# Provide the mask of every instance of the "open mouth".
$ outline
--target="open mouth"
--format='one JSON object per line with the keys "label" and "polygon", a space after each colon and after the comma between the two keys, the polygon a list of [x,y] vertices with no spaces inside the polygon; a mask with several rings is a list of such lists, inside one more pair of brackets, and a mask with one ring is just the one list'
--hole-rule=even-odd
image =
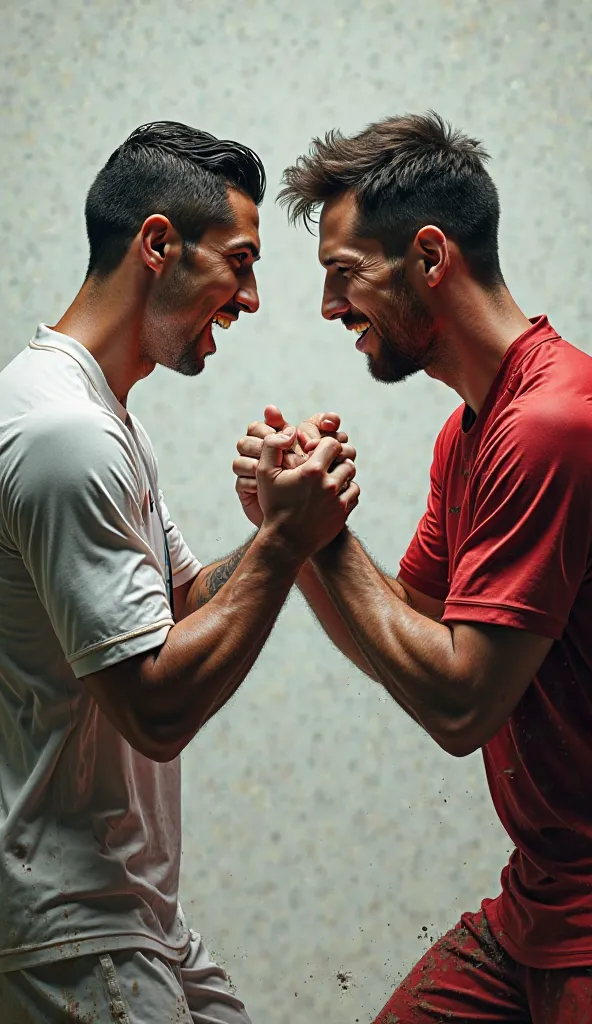
{"label": "open mouth", "polygon": [[232,323],[238,319],[238,311],[227,309],[229,308],[222,308],[213,316],[210,322],[212,324],[220,327],[225,330],[228,330]]}
{"label": "open mouth", "polygon": [[226,330],[232,325],[233,319],[230,315],[223,313],[219,312],[213,317],[211,322],[216,325]]}
{"label": "open mouth", "polygon": [[343,320],[344,324],[348,330],[355,332],[358,335],[356,343],[356,348],[359,350],[363,350],[363,344],[365,336],[372,326],[372,323],[368,320],[361,320],[353,321]]}
{"label": "open mouth", "polygon": [[372,325],[369,321],[365,321],[354,324],[351,329],[358,335],[358,342],[362,339]]}

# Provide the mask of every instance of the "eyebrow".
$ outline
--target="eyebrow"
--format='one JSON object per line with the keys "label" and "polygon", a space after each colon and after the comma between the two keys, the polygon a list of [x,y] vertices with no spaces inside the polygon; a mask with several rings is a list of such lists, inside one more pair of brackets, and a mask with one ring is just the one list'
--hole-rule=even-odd
{"label": "eyebrow", "polygon": [[352,253],[344,253],[340,255],[328,257],[322,260],[321,263],[324,267],[329,267],[338,264],[352,263],[357,261],[356,260]]}

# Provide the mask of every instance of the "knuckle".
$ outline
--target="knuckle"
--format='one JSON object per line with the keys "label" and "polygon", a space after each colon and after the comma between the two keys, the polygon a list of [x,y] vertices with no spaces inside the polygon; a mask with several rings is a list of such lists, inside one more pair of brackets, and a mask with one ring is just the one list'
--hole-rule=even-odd
{"label": "knuckle", "polygon": [[324,471],[320,465],[312,460],[309,460],[302,464],[301,471],[303,476],[313,478],[322,476]]}

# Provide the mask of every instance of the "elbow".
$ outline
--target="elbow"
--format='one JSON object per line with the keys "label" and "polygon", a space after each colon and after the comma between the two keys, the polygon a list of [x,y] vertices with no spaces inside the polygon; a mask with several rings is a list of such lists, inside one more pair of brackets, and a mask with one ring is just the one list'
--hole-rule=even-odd
{"label": "elbow", "polygon": [[168,763],[174,761],[182,752],[205,723],[207,719],[201,714],[197,714],[195,709],[185,707],[165,710],[159,699],[157,707],[152,704],[150,692],[144,691],[136,698],[128,710],[127,723],[127,737],[131,745],[146,758],[157,763]]}
{"label": "elbow", "polygon": [[433,737],[441,748],[450,755],[456,758],[462,758],[467,757],[480,749],[484,745],[477,741],[470,735],[465,736],[461,733],[453,733],[447,732]]}
{"label": "elbow", "polygon": [[159,763],[168,763],[176,759],[190,742],[197,730],[188,733],[186,726],[179,722],[155,722],[144,717],[135,719],[126,737],[131,746],[149,760]]}
{"label": "elbow", "polygon": [[178,740],[166,739],[159,735],[157,730],[144,729],[134,729],[132,734],[125,737],[132,748],[146,758],[157,763],[168,763],[176,759],[188,743],[189,739],[182,741]]}
{"label": "elbow", "polygon": [[163,764],[173,762],[180,754],[187,744],[178,744],[174,745],[161,743],[152,741],[136,745],[135,749],[145,757],[154,762]]}
{"label": "elbow", "polygon": [[429,730],[432,737],[445,752],[456,758],[464,758],[476,752],[482,748],[490,737],[485,735],[483,725],[475,711],[472,710],[463,714],[449,715],[439,720],[435,726]]}

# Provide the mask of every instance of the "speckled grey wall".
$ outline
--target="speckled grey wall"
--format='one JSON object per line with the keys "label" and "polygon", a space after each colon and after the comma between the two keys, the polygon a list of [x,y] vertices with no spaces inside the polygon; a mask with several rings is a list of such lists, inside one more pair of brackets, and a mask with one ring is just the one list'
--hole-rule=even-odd
{"label": "speckled grey wall", "polygon": [[[194,382],[159,370],[136,390],[132,405],[154,437],[169,505],[202,560],[222,554],[242,540],[248,530],[234,496],[230,469],[236,438],[270,400],[295,418],[326,407],[338,409],[358,447],[363,498],[353,524],[381,561],[394,569],[423,508],[432,442],[455,397],[426,377],[392,389],[373,383],[343,329],[319,318],[321,276],[313,238],[289,229],[272,200],[282,168],[306,148],[311,136],[335,125],[350,131],[381,115],[432,107],[488,142],[502,198],[502,254],[507,280],[529,316],[545,311],[565,337],[590,350],[590,54],[592,4],[583,0],[301,0],[289,2],[210,0],[3,0],[0,52],[2,94],[0,208],[2,248],[0,361],[2,365],[27,342],[38,320],[54,323],[82,281],[86,256],[82,211],[85,192],[101,162],[134,126],[150,119],[176,118],[253,145],[266,161],[271,186],[262,217],[261,312],[223,337],[219,353]],[[428,942],[486,895],[493,894],[510,844],[493,817],[479,756],[456,762],[439,751],[379,690],[332,651],[298,598],[292,598],[254,672],[235,699],[185,753],[183,899],[192,921],[227,965],[257,1024],[339,1024],[368,1020]]]}

